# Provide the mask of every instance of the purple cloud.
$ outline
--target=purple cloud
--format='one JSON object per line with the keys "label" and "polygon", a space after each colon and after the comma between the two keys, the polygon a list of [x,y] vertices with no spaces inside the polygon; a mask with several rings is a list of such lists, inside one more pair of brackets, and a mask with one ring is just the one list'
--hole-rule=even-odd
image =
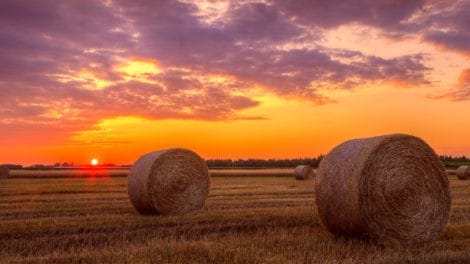
{"label": "purple cloud", "polygon": [[331,28],[350,23],[361,23],[382,28],[398,28],[414,13],[422,7],[425,2],[424,0],[413,1],[365,0],[356,0],[350,1],[332,0],[328,1],[314,0],[287,1],[277,0],[271,0],[270,2],[276,5],[286,14],[296,22],[304,25],[316,27]]}
{"label": "purple cloud", "polygon": [[424,17],[423,26],[427,27],[424,33],[424,39],[430,42],[444,47],[450,49],[462,52],[469,56],[470,54],[470,5],[470,1],[452,1],[450,2],[444,2],[435,4],[429,6],[427,12],[430,14]]}
{"label": "purple cloud", "polygon": [[[135,22],[134,27],[142,33],[139,50],[142,57],[155,57],[167,66],[189,67],[195,71],[232,75],[244,82],[260,84],[269,87],[270,91],[277,94],[304,98],[317,103],[323,103],[330,100],[318,95],[315,82],[332,81],[332,86],[343,87],[347,83],[348,89],[359,84],[350,82],[348,78],[356,78],[364,82],[397,79],[415,84],[427,83],[422,74],[429,68],[424,67],[419,56],[405,56],[401,58],[385,59],[375,58],[356,53],[357,60],[353,63],[343,63],[338,60],[333,59],[328,49],[299,49],[293,48],[285,50],[275,47],[290,40],[313,38],[290,19],[283,14],[277,6],[260,3],[247,3],[235,5],[228,12],[228,19],[210,26],[200,22],[195,16],[196,8],[182,8],[180,3],[171,2],[170,7],[180,11],[154,15],[150,17],[145,16],[148,6],[134,6],[124,14]],[[170,23],[168,21],[177,21],[177,25]],[[340,52],[334,56],[343,56]],[[409,67],[405,70],[401,67]]]}
{"label": "purple cloud", "polygon": [[291,22],[289,18],[284,15],[275,5],[267,5],[263,3],[256,2],[254,3],[238,4],[234,3],[228,13],[224,25],[223,30],[235,40],[240,41],[245,41],[251,44],[256,44],[260,41],[264,45],[274,42],[274,43],[291,42],[302,35],[302,29],[297,25]]}
{"label": "purple cloud", "polygon": [[[424,65],[423,54],[412,54],[391,58],[371,56],[352,50],[335,50],[319,45],[324,30],[351,23],[361,23],[398,34],[422,34],[426,40],[464,51],[468,33],[467,3],[461,1],[441,13],[421,14],[423,7],[435,10],[436,6],[420,1],[277,1],[257,2],[233,1],[223,17],[211,23],[203,22],[196,5],[174,1],[98,1],[1,1],[0,7],[0,126],[6,127],[18,122],[45,128],[50,125],[73,129],[91,126],[101,119],[125,115],[134,115],[152,119],[177,118],[214,120],[265,117],[240,117],[238,111],[259,105],[257,101],[244,95],[254,86],[261,87],[270,93],[290,98],[299,98],[317,104],[333,103],[334,99],[326,97],[319,91],[327,89],[354,89],[367,83],[382,82],[402,83],[411,86],[427,84],[425,76],[430,69]],[[144,80],[138,78],[128,79],[115,66],[134,56],[158,61],[161,73],[147,73]],[[228,76],[231,81],[223,82],[211,81],[210,76]],[[424,21],[432,21],[433,28],[426,29]],[[92,89],[99,81],[102,87]],[[419,20],[413,20],[418,13]]]}

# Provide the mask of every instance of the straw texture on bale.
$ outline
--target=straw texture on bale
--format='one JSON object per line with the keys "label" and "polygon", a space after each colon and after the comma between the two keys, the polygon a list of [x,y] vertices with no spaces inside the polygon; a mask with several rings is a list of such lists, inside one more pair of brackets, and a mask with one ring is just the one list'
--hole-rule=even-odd
{"label": "straw texture on bale", "polygon": [[8,178],[9,176],[9,168],[5,166],[0,166],[0,178]]}
{"label": "straw texture on bale", "polygon": [[297,180],[305,180],[313,177],[314,175],[314,173],[312,167],[308,165],[300,165],[296,167],[294,171],[294,175]]}
{"label": "straw texture on bale", "polygon": [[375,137],[351,140],[343,143],[333,149],[321,162],[316,178],[316,201],[321,221],[333,234],[366,237],[382,244],[410,244],[426,242],[437,238],[447,223],[451,204],[449,184],[443,165],[431,147],[422,140],[416,137],[400,134],[395,134]]}
{"label": "straw texture on bale", "polygon": [[470,166],[461,166],[456,170],[456,174],[459,179],[463,180],[470,179]]}
{"label": "straw texture on bale", "polygon": [[208,169],[204,160],[195,153],[187,149],[175,148],[149,153],[142,156],[136,161],[130,171],[128,182],[128,192],[131,202],[137,211],[142,214],[174,214],[191,212],[201,209],[204,205],[208,194],[210,181]]}

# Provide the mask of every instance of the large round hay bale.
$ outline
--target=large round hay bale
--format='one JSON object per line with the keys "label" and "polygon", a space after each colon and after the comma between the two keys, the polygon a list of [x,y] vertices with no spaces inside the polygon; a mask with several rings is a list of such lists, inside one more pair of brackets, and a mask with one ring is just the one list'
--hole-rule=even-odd
{"label": "large round hay bale", "polygon": [[300,180],[305,180],[313,177],[314,175],[314,173],[312,167],[308,165],[300,165],[295,168],[294,173],[295,179]]}
{"label": "large round hay bale", "polygon": [[0,165],[0,178],[8,178],[9,176],[9,168],[6,166]]}
{"label": "large round hay bale", "polygon": [[149,153],[139,158],[134,164],[130,171],[128,182],[128,192],[131,202],[137,211],[142,214],[164,214],[185,213],[201,209],[204,205],[209,191],[209,174],[207,166],[204,160],[195,153],[187,149],[175,148]]}
{"label": "large round hay bale", "polygon": [[383,244],[411,244],[429,241],[438,237],[448,221],[451,202],[449,184],[443,165],[431,147],[422,140],[416,137],[400,134],[382,136],[351,140],[343,143],[333,149],[323,160],[320,164],[316,180],[316,202],[322,223],[334,234],[367,237]]}
{"label": "large round hay bale", "polygon": [[463,180],[470,179],[470,166],[461,166],[456,170],[456,174],[459,179]]}

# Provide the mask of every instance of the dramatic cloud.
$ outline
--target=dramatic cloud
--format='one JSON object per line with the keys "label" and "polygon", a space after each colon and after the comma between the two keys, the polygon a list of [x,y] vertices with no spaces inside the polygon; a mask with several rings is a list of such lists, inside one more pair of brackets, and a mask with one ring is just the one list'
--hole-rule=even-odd
{"label": "dramatic cloud", "polygon": [[367,0],[345,1],[336,0],[330,1],[313,1],[307,0],[293,1],[271,0],[276,6],[292,20],[301,25],[319,28],[333,28],[344,24],[357,23],[374,27],[384,30],[383,34],[392,37],[415,36],[422,36],[425,41],[450,49],[466,53],[470,53],[470,24],[470,2],[466,0],[446,1],[419,0],[413,1]]}
{"label": "dramatic cloud", "polygon": [[326,30],[350,23],[363,24],[383,30],[384,34],[405,35],[415,34],[427,41],[459,51],[468,52],[469,28],[469,1],[455,1],[439,13],[444,3],[417,1],[265,1],[232,1],[211,20],[197,4],[175,1],[15,1],[0,2],[0,94],[0,126],[11,127],[18,123],[44,129],[52,126],[66,130],[82,129],[90,126],[102,119],[120,116],[137,116],[152,119],[174,118],[216,120],[260,117],[240,116],[239,111],[261,104],[248,95],[252,88],[284,97],[310,101],[314,104],[323,104],[336,101],[321,91],[339,89],[356,89],[366,84],[388,82],[396,85],[412,87],[430,83],[425,76],[431,69],[425,65],[423,54],[409,54],[388,58],[369,55],[353,50],[339,50],[322,46],[319,41]]}
{"label": "dramatic cloud", "polygon": [[470,6],[470,2],[465,0],[458,1],[438,1],[429,5],[426,9],[426,14],[423,15],[422,24],[425,29],[424,32],[424,38],[425,40],[446,48],[462,52],[469,56],[470,56]]}
{"label": "dramatic cloud", "polygon": [[[394,81],[398,79],[415,84],[427,83],[423,74],[427,69],[422,63],[420,54],[389,59],[366,56],[357,52],[353,53],[345,51],[341,52],[330,51],[326,48],[279,48],[287,42],[294,44],[299,41],[316,39],[309,30],[302,29],[284,16],[276,6],[259,3],[249,3],[232,6],[227,12],[228,18],[212,25],[201,23],[193,13],[197,10],[176,2],[165,2],[152,7],[139,5],[125,8],[125,15],[134,21],[134,27],[142,33],[139,42],[139,56],[157,58],[165,66],[188,67],[193,71],[207,72],[234,76],[241,82],[263,85],[270,91],[282,96],[299,97],[318,103],[325,103],[330,100],[317,94],[318,85],[328,83],[335,88],[351,88],[370,81]],[[148,8],[164,8],[165,3],[167,8],[178,11],[147,16]]]}
{"label": "dramatic cloud", "polygon": [[233,4],[232,8],[227,15],[225,23],[224,31],[238,41],[246,41],[252,44],[260,41],[264,45],[272,43],[287,42],[291,42],[302,35],[302,29],[298,26],[290,21],[276,6],[271,5],[267,5],[263,3],[249,3],[239,5]]}
{"label": "dramatic cloud", "polygon": [[339,0],[319,1],[304,0],[294,1],[272,0],[271,2],[277,6],[297,23],[317,27],[330,28],[349,23],[361,23],[388,29],[395,29],[399,28],[424,4],[424,0],[409,1],[403,0],[394,1],[386,0],[366,0],[344,1]]}

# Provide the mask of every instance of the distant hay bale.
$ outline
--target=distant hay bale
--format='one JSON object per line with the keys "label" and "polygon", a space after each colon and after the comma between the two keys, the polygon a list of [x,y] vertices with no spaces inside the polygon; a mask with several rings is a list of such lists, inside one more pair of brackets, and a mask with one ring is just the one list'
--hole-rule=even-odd
{"label": "distant hay bale", "polygon": [[166,214],[185,213],[201,209],[204,205],[209,191],[209,174],[207,166],[204,160],[195,153],[186,149],[175,148],[149,153],[140,157],[134,164],[129,173],[128,186],[128,192],[131,202],[137,211],[142,214]]}
{"label": "distant hay bale", "polygon": [[312,167],[308,165],[300,165],[296,167],[294,171],[294,175],[297,180],[303,180],[311,178],[315,175],[314,174]]}
{"label": "distant hay bale", "polygon": [[6,166],[0,166],[0,178],[8,178],[9,176],[9,168]]}
{"label": "distant hay bale", "polygon": [[451,202],[449,184],[443,165],[431,147],[419,138],[407,135],[395,134],[347,141],[332,149],[320,164],[316,180],[316,202],[322,223],[334,234],[365,237],[369,238],[383,244],[411,244],[425,242],[437,238],[448,221]]}
{"label": "distant hay bale", "polygon": [[461,166],[456,170],[456,174],[459,179],[463,180],[470,179],[470,166]]}

